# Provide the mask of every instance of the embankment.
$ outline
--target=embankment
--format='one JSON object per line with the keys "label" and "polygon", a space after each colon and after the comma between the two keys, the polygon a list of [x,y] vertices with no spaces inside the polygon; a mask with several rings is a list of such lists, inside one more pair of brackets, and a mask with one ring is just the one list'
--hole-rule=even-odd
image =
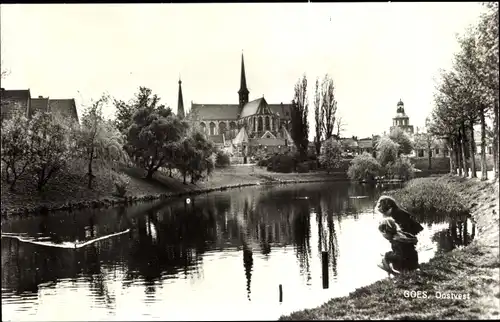
{"label": "embankment", "polygon": [[[478,233],[474,241],[468,246],[456,249],[448,253],[439,254],[428,262],[421,265],[421,271],[408,273],[393,279],[385,279],[368,286],[360,288],[345,297],[333,299],[317,308],[300,311],[287,316],[282,316],[281,320],[391,319],[497,319],[500,312],[500,304],[499,215],[498,181],[491,182],[455,177],[444,178],[466,199],[478,229]],[[426,180],[436,180],[436,178],[426,178]]]}
{"label": "embankment", "polygon": [[119,205],[128,205],[139,202],[206,193],[235,188],[265,184],[280,184],[347,180],[346,174],[342,173],[327,174],[323,172],[299,173],[273,173],[259,167],[247,166],[230,166],[213,172],[209,178],[194,184],[183,184],[181,178],[177,177],[172,178],[167,175],[160,173],[156,173],[153,180],[146,180],[142,178],[143,174],[140,170],[131,168],[123,169],[123,173],[129,177],[130,181],[126,197],[117,197],[113,192],[112,182],[96,182],[96,188],[91,190],[86,188],[84,181],[76,178],[63,177],[45,192],[41,194],[23,187],[15,193],[9,191],[6,186],[2,186],[1,215],[6,216],[41,213],[55,211],[64,211],[88,208],[104,208]]}

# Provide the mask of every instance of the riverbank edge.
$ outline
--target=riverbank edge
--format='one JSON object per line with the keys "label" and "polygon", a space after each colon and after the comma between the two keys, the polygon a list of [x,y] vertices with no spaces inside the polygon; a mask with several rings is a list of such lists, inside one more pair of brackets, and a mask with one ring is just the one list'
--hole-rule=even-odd
{"label": "riverbank edge", "polygon": [[[497,188],[494,198],[498,209],[498,178],[491,182],[452,176],[456,180],[474,181],[477,189],[481,183],[483,187],[476,190],[463,181],[458,183],[463,189],[460,193],[465,196],[470,208],[471,215],[479,235],[469,245],[455,249],[447,253],[438,254],[428,262],[421,264],[421,268],[432,273],[411,272],[407,275],[391,279],[386,278],[365,286],[358,288],[346,296],[333,298],[314,308],[300,310],[281,316],[277,321],[292,320],[340,320],[381,319],[413,320],[418,319],[495,319],[499,314],[498,302],[500,295],[498,291],[500,264],[498,253],[499,248],[498,241],[498,213],[491,211],[491,204],[477,205],[481,202],[476,194],[480,189],[481,199],[491,199],[491,195],[482,192],[485,183]],[[417,291],[436,292],[436,288],[443,293],[469,293],[471,298],[470,303],[457,300],[432,300],[432,294],[427,298],[415,293],[415,297],[403,295],[409,291]],[[482,288],[489,289],[489,294],[481,293]]]}
{"label": "riverbank edge", "polygon": [[304,183],[327,182],[345,182],[350,180],[342,177],[340,178],[304,179],[297,179],[291,180],[270,178],[266,180],[255,182],[251,182],[229,185],[224,185],[207,188],[196,188],[192,190],[188,190],[176,192],[168,192],[156,194],[138,195],[133,195],[122,197],[114,196],[110,196],[97,199],[83,200],[73,202],[59,203],[55,202],[51,204],[32,207],[22,207],[2,210],[1,216],[4,218],[23,215],[32,215],[51,212],[107,208],[118,206],[126,206],[142,202],[147,202],[159,200],[165,200],[187,196],[191,196],[218,191],[224,191],[230,189],[234,189],[253,186]]}

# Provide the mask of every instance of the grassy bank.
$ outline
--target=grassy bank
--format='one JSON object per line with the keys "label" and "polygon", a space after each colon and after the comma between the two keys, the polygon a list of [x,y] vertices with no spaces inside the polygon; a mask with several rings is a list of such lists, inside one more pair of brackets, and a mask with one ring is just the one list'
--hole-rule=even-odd
{"label": "grassy bank", "polygon": [[[421,265],[421,271],[408,273],[392,279],[385,279],[368,286],[360,288],[345,297],[333,299],[318,308],[300,311],[284,317],[280,320],[357,319],[493,319],[499,317],[500,307],[499,277],[500,273],[499,248],[498,182],[482,182],[477,179],[468,179],[446,176],[439,178],[428,178],[419,180],[438,180],[449,185],[456,192],[471,211],[478,228],[477,238],[468,246],[440,255]],[[469,293],[470,299],[461,300],[455,299],[436,299],[436,292],[460,294]],[[417,291],[426,292],[428,298],[417,298],[405,297],[405,291]]]}
{"label": "grassy bank", "polygon": [[10,192],[5,182],[2,182],[1,209],[2,216],[50,211],[108,207],[120,204],[129,204],[138,202],[227,189],[261,184],[288,183],[345,180],[345,173],[335,173],[328,175],[322,172],[298,173],[273,173],[257,166],[230,166],[226,168],[217,169],[206,179],[193,184],[183,184],[182,180],[177,174],[172,177],[158,171],[151,180],[145,180],[142,169],[132,168],[124,168],[119,171],[129,179],[126,197],[117,197],[114,192],[112,174],[108,170],[97,173],[93,189],[87,189],[85,176],[76,172],[62,173],[51,183],[43,193],[38,193],[30,182],[19,181],[15,192]]}

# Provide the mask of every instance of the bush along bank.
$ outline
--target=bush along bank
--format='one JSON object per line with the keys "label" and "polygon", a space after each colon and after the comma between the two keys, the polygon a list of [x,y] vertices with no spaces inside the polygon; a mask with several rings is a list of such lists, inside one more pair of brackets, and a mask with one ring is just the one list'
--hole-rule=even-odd
{"label": "bush along bank", "polygon": [[187,196],[226,190],[230,189],[269,184],[281,184],[304,183],[335,181],[341,181],[345,179],[341,176],[337,177],[331,177],[307,179],[281,179],[268,176],[258,175],[259,179],[263,179],[262,181],[225,185],[219,187],[203,188],[198,188],[176,192],[169,192],[145,195],[120,197],[116,196],[99,198],[99,199],[49,204],[32,207],[7,208],[2,210],[2,216],[5,217],[17,215],[33,214],[40,213],[40,214],[57,211],[67,211],[91,208],[95,209],[100,208],[107,208],[122,205],[130,205],[141,202],[145,202]]}
{"label": "bush along bank", "polygon": [[[447,209],[448,213],[458,215],[464,210],[470,210],[477,225],[478,234],[469,246],[459,248],[447,253],[439,253],[427,263],[422,263],[419,271],[405,273],[393,279],[385,279],[356,290],[345,297],[335,298],[317,308],[302,310],[280,318],[279,320],[392,319],[495,319],[500,313],[499,301],[500,269],[499,251],[498,182],[482,182],[477,179],[467,179],[450,176],[437,178],[428,178],[417,181],[407,189],[391,193],[402,198],[400,203],[408,208],[421,209],[430,209],[432,202],[423,202],[425,198],[432,198],[433,202],[442,201],[433,207],[440,210]],[[431,190],[427,190],[412,198],[410,192],[415,192],[417,187],[447,187],[445,192],[436,192],[435,198],[430,194]],[[454,200],[445,200],[445,196],[460,196]]]}

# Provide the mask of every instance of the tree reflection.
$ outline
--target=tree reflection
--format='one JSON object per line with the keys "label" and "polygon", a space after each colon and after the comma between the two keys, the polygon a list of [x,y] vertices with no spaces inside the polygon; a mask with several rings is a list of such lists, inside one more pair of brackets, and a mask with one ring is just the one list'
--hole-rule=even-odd
{"label": "tree reflection", "polygon": [[[202,260],[205,252],[242,249],[243,269],[246,280],[246,294],[250,300],[253,269],[257,258],[271,258],[274,248],[293,245],[300,270],[307,280],[311,280],[311,213],[315,211],[318,228],[318,252],[328,251],[332,270],[336,275],[338,251],[337,234],[341,227],[342,214],[351,211],[357,211],[368,206],[373,207],[375,191],[368,188],[352,188],[344,183],[330,184],[326,190],[324,184],[291,185],[235,190],[192,197],[189,204],[184,197],[165,202],[102,210],[91,210],[33,218],[7,223],[9,229],[27,232],[31,235],[53,236],[61,241],[87,240],[130,229],[130,234],[106,239],[77,250],[36,246],[2,238],[2,280],[8,288],[20,291],[38,292],[38,285],[52,281],[84,277],[103,301],[109,304],[113,302],[113,296],[107,288],[107,283],[118,279],[115,275],[119,272],[122,285],[126,287],[139,280],[143,287],[147,299],[155,294],[163,279],[180,277],[197,278],[202,270]],[[349,195],[367,195],[355,206],[349,205]]]}
{"label": "tree reflection", "polygon": [[[432,240],[437,244],[438,252],[447,252],[452,250],[460,246],[468,246],[475,236],[475,223],[469,219],[459,220],[455,219],[448,221],[448,228],[437,232],[433,235]],[[468,233],[469,224],[471,227],[472,233]]]}

